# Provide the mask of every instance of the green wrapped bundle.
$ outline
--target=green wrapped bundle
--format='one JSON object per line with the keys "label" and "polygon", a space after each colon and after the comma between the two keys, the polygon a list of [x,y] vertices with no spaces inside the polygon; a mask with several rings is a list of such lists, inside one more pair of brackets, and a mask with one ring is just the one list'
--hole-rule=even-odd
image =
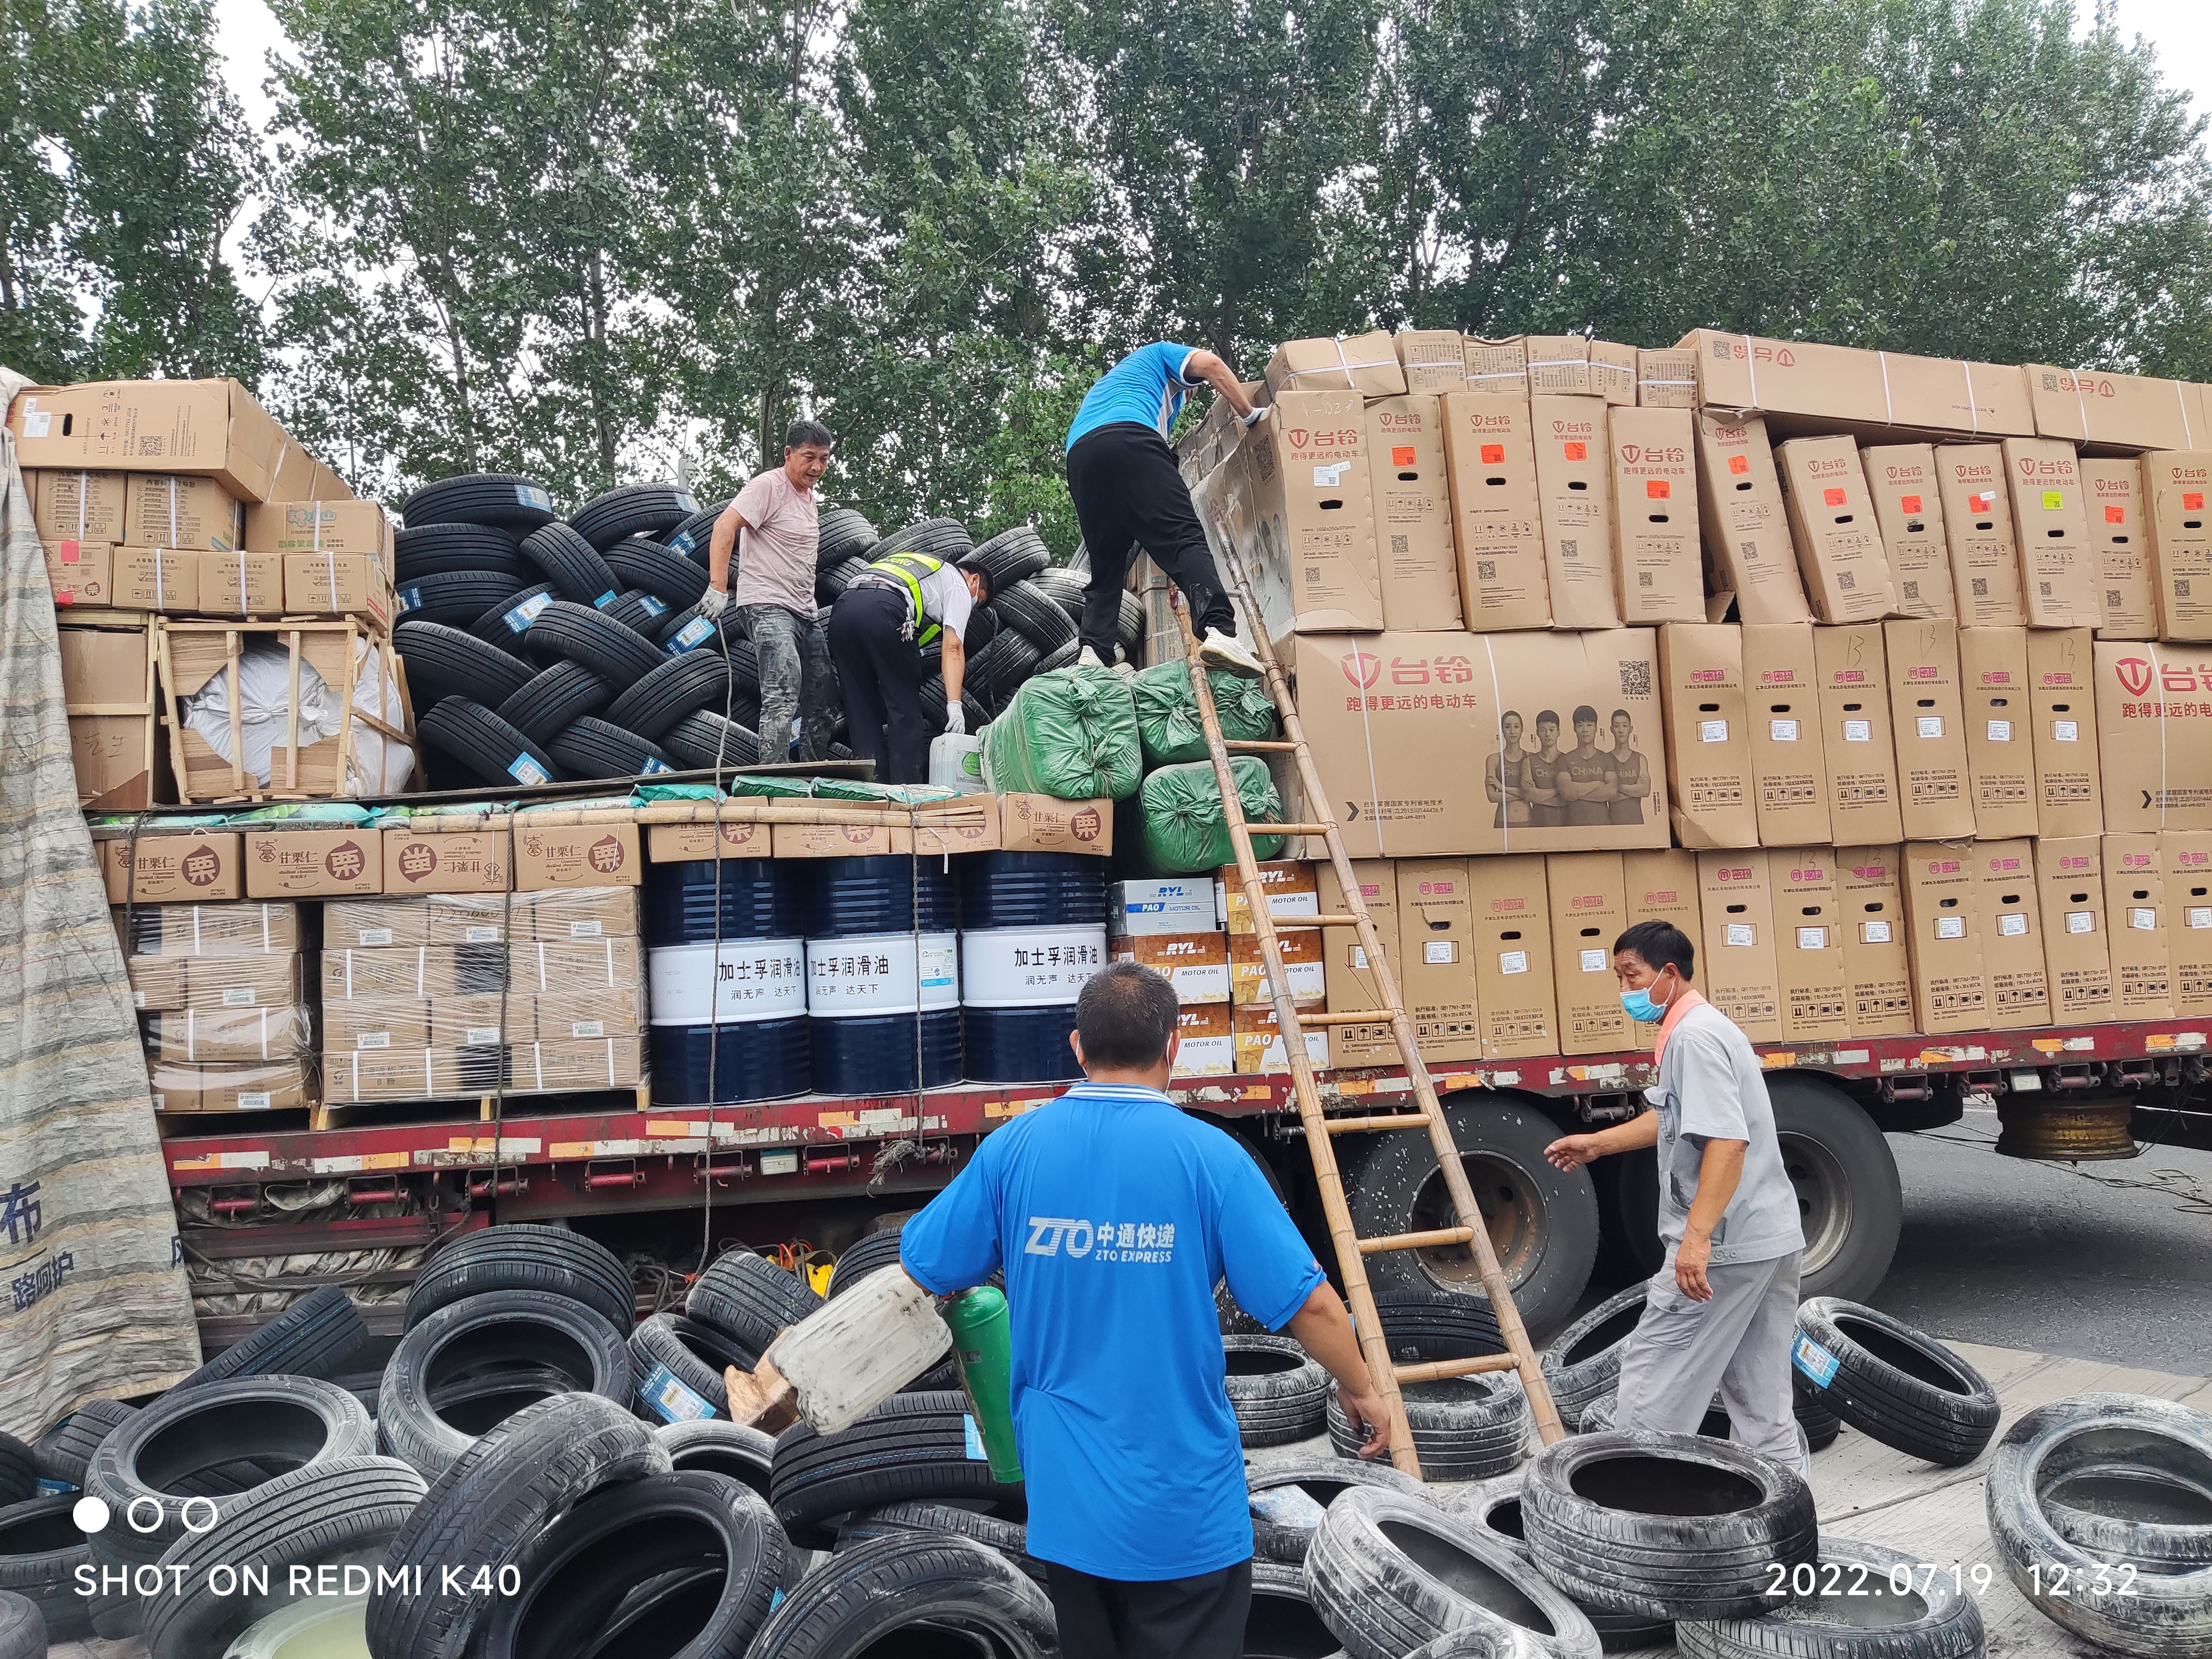
{"label": "green wrapped bundle", "polygon": [[984,773],[995,793],[1036,793],[1066,799],[1125,799],[1135,794],[1142,780],[1144,758],[1128,684],[1109,669],[1074,666],[1034,677],[1019,688],[1012,702],[983,731]]}
{"label": "green wrapped bundle", "polygon": [[[1145,778],[1139,799],[1143,856],[1148,866],[1158,874],[1199,873],[1231,863],[1236,856],[1226,826],[1219,788],[1210,761],[1167,766]],[[1255,757],[1237,755],[1230,762],[1247,823],[1279,823],[1281,802],[1265,764]],[[1285,842],[1280,836],[1255,836],[1251,839],[1255,859],[1263,861],[1278,856]]]}
{"label": "green wrapped bundle", "polygon": [[[1146,669],[1135,675],[1131,689],[1146,769],[1207,759],[1207,750],[1187,661],[1174,661]],[[1223,737],[1230,741],[1259,741],[1274,737],[1275,709],[1263,682],[1210,669],[1208,678]]]}

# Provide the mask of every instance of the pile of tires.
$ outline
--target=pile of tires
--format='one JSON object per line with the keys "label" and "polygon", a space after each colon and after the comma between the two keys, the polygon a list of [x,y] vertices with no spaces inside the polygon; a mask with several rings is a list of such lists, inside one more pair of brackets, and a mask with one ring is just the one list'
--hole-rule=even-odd
{"label": "pile of tires", "polygon": [[[1425,1479],[1457,1481],[1485,1480],[1510,1471],[1528,1458],[1534,1420],[1528,1398],[1517,1376],[1502,1371],[1404,1385],[1401,1391],[1413,1443]],[[1334,1449],[1341,1458],[1358,1459],[1367,1436],[1355,1431],[1332,1389],[1325,1399],[1326,1427]]]}
{"label": "pile of tires", "polygon": [[[1456,1518],[1525,1559],[1528,1559],[1522,1510],[1523,1474],[1516,1472],[1474,1484],[1453,1498],[1448,1506]],[[1665,1619],[1577,1603],[1596,1632],[1606,1652],[1626,1651],[1661,1644],[1668,1640],[1673,1626]]]}

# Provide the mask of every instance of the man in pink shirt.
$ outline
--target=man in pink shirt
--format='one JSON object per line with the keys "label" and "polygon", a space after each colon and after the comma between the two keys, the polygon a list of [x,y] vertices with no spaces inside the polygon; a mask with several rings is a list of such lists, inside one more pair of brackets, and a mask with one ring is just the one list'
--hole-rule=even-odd
{"label": "man in pink shirt", "polygon": [[[751,478],[717,520],[710,540],[708,589],[701,599],[701,615],[716,621],[733,602],[738,624],[755,648],[760,683],[759,760],[781,763],[789,756],[795,718],[803,726],[797,758],[817,761],[828,754],[834,717],[830,700],[830,661],[814,601],[818,544],[818,519],[814,489],[826,472],[834,441],[829,430],[812,421],[799,420],[788,428],[783,465]],[[730,591],[732,553],[738,554],[735,592]]]}

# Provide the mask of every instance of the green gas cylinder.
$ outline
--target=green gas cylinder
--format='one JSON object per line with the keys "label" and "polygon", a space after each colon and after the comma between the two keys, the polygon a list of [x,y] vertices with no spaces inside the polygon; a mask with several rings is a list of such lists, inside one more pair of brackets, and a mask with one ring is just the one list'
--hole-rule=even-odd
{"label": "green gas cylinder", "polygon": [[1009,1309],[1002,1292],[988,1285],[962,1292],[947,1301],[942,1311],[953,1335],[955,1359],[994,1480],[1001,1483],[1018,1483],[1023,1479],[1011,1410],[1011,1331]]}

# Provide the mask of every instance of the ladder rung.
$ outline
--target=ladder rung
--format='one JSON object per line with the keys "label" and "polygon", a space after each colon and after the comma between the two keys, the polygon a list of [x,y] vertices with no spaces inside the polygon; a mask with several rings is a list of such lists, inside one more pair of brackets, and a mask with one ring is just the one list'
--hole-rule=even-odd
{"label": "ladder rung", "polygon": [[1295,742],[1285,740],[1224,740],[1224,748],[1231,752],[1286,752],[1295,750],[1298,746]]}
{"label": "ladder rung", "polygon": [[1301,1026],[1326,1027],[1390,1024],[1395,1010],[1376,1010],[1364,1012],[1302,1013],[1296,1016]]}
{"label": "ladder rung", "polygon": [[1425,1111],[1407,1114],[1376,1115],[1326,1120],[1327,1133],[1333,1134],[1388,1131],[1409,1127],[1426,1127],[1431,1121]]}
{"label": "ladder rung", "polygon": [[1455,1227],[1358,1240],[1360,1252],[1364,1255],[1392,1251],[1471,1243],[1474,1235],[1471,1227]]}
{"label": "ladder rung", "polygon": [[1394,1369],[1395,1376],[1401,1384],[1438,1380],[1516,1369],[1518,1362],[1510,1352],[1451,1360],[1396,1365]]}
{"label": "ladder rung", "polygon": [[1328,823],[1248,823],[1242,827],[1249,833],[1254,835],[1320,836],[1328,834],[1334,826]]}
{"label": "ladder rung", "polygon": [[1310,929],[1331,927],[1355,927],[1359,918],[1350,913],[1328,913],[1320,915],[1283,918],[1271,918],[1277,931],[1286,929]]}

